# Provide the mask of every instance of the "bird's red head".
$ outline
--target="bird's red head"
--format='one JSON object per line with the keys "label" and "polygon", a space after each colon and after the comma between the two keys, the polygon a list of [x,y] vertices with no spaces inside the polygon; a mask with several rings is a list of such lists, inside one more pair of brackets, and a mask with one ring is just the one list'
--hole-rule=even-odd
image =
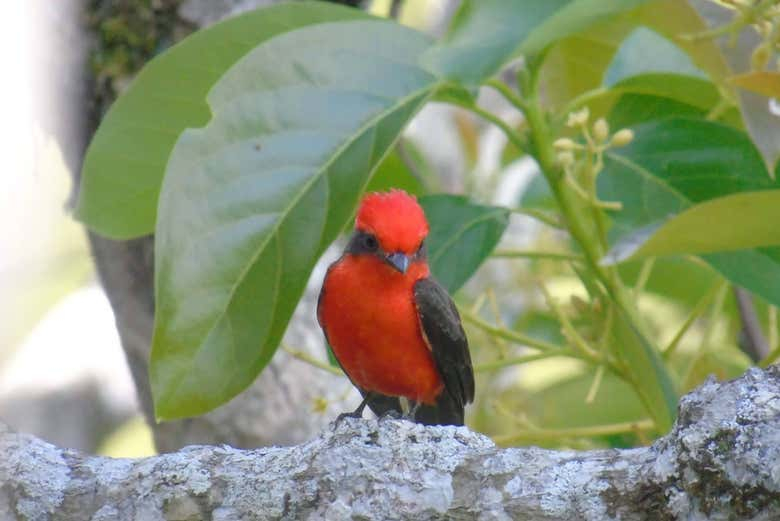
{"label": "bird's red head", "polygon": [[429,226],[422,208],[414,197],[399,189],[395,189],[384,193],[371,193],[365,196],[358,210],[356,221],[356,230],[373,234],[384,252],[401,252],[408,255],[414,254],[419,248],[423,240],[429,232]]}

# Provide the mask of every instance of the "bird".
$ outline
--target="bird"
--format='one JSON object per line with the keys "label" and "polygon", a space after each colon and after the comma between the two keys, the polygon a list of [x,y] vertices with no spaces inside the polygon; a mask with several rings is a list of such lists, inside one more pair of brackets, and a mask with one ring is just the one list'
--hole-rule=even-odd
{"label": "bird", "polygon": [[340,367],[364,397],[356,411],[339,416],[361,417],[367,405],[377,416],[400,416],[426,425],[464,425],[464,407],[474,400],[474,377],[467,339],[456,306],[447,292],[432,276],[427,257],[426,238],[429,232],[429,225],[424,212],[415,197],[398,188],[385,192],[372,192],[363,198],[357,211],[354,230],[340,258],[329,266],[318,298],[317,319]]}

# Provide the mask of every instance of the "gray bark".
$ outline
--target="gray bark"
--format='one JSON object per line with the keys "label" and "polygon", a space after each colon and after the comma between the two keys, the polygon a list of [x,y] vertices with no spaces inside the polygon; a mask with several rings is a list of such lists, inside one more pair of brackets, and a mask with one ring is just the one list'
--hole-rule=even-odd
{"label": "gray bark", "polygon": [[55,447],[30,436],[0,429],[0,517],[38,520],[61,519],[428,519],[432,518],[541,520],[554,519],[780,519],[780,368],[752,369],[735,381],[720,383],[711,379],[681,400],[677,422],[670,433],[650,446],[626,450],[556,451],[531,448],[498,449],[489,439],[464,427],[427,427],[405,421],[348,419],[321,432],[316,439],[295,447],[242,450],[224,446],[193,446],[174,453],[136,460],[90,457]]}

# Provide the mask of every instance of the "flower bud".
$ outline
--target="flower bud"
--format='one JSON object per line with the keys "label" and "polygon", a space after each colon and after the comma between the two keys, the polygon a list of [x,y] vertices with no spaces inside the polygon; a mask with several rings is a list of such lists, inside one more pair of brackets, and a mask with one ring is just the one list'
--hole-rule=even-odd
{"label": "flower bud", "polygon": [[607,122],[604,118],[600,118],[593,124],[593,130],[594,136],[599,143],[604,142],[608,139],[609,135],[609,126]]}
{"label": "flower bud", "polygon": [[572,127],[581,126],[586,124],[588,120],[590,115],[588,107],[585,107],[580,110],[569,114],[567,122],[567,126]]}
{"label": "flower bud", "polygon": [[556,149],[563,150],[574,150],[576,147],[576,143],[572,139],[566,138],[559,138],[552,144]]}
{"label": "flower bud", "polygon": [[569,167],[574,163],[575,159],[574,154],[570,151],[562,151],[557,154],[557,160],[560,165],[565,169]]}
{"label": "flower bud", "polygon": [[632,130],[628,129],[622,129],[614,134],[610,142],[612,146],[617,147],[622,147],[627,145],[632,142],[634,138],[634,134]]}

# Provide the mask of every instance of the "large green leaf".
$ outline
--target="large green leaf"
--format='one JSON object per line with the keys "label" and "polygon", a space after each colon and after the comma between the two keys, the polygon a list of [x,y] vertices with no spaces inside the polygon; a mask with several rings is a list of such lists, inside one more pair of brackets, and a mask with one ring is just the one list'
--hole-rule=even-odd
{"label": "large green leaf", "polygon": [[[605,158],[605,169],[599,176],[599,196],[605,200],[621,201],[623,209],[612,214],[613,226],[610,233],[613,244],[622,238],[640,229],[662,221],[697,204],[738,193],[780,189],[779,184],[769,178],[760,155],[746,135],[738,130],[708,121],[679,118],[668,118],[635,126],[636,138],[631,145],[608,153]],[[730,280],[747,288],[774,303],[780,304],[780,256],[775,248],[756,249],[703,255],[704,259]],[[708,233],[719,233],[718,224],[714,221]],[[732,219],[734,215],[725,215],[722,219]]]}
{"label": "large green leaf", "polygon": [[527,0],[521,3],[514,0],[464,0],[455,16],[449,31],[442,41],[427,53],[425,61],[431,68],[443,76],[469,85],[477,85],[484,79],[493,75],[507,62],[522,54],[528,56],[538,54],[555,41],[576,33],[613,15],[633,8],[648,0]]}
{"label": "large green leaf", "polygon": [[148,63],[106,114],[88,149],[82,172],[76,216],[94,230],[106,236],[124,239],[152,233],[155,225],[159,192],[169,155],[181,132],[188,127],[198,127],[207,123],[211,117],[205,96],[219,78],[240,58],[260,43],[278,34],[311,24],[368,17],[360,11],[318,2],[301,2],[276,6],[247,13],[222,22],[193,34]]}
{"label": "large green leaf", "polygon": [[214,116],[206,128],[184,131],[171,156],[162,188],[156,234],[156,319],[150,370],[157,417],[167,419],[200,414],[228,400],[249,385],[274,352],[318,256],[348,222],[371,175],[407,123],[439,84],[438,79],[418,65],[418,58],[430,44],[426,36],[388,21],[357,21],[315,25],[285,33],[257,47],[229,70],[207,97]]}
{"label": "large green leaf", "polygon": [[655,223],[636,231],[615,244],[605,258],[610,264],[633,258],[684,253],[699,254],[780,245],[780,229],[777,225],[780,220],[780,189],[754,192],[742,192],[709,200],[689,208],[666,221]]}
{"label": "large green leaf", "polygon": [[485,206],[470,203],[465,197],[448,195],[435,195],[421,198],[420,203],[423,207],[430,225],[430,232],[427,242],[429,260],[433,274],[437,279],[451,294],[455,292],[464,284],[491,253],[499,241],[508,223],[509,211],[504,208]]}

